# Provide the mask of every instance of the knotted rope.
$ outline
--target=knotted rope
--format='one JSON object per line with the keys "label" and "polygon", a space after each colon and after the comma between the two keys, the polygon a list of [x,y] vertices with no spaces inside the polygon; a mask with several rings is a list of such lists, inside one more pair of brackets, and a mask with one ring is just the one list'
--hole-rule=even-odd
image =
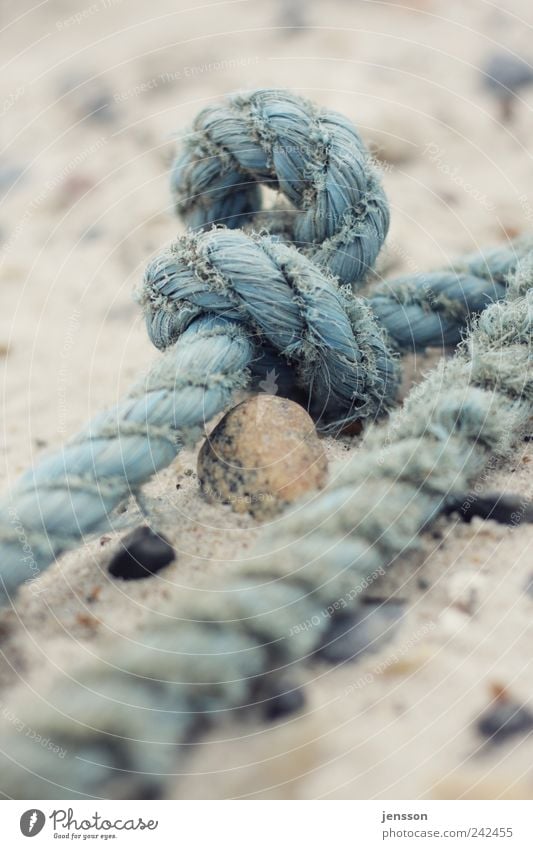
{"label": "knotted rope", "polygon": [[[265,363],[278,362],[305,387],[323,430],[360,417],[375,418],[392,404],[399,376],[394,351],[457,342],[468,317],[504,295],[507,277],[530,242],[484,257],[472,257],[445,273],[383,285],[365,302],[331,277],[351,284],[361,281],[377,255],[389,225],[386,201],[357,132],[345,119],[283,92],[264,91],[231,100],[219,109],[205,110],[196,123],[196,135],[176,164],[173,177],[178,207],[192,226],[201,228],[222,218],[231,228],[251,219],[259,207],[259,183],[277,186],[299,213],[267,213],[269,232],[292,239],[303,253],[277,239],[216,230],[188,236],[149,266],[142,297],[152,341],[168,351],[117,407],[96,417],[79,436],[23,477],[0,512],[0,568],[5,600],[25,578],[34,576],[85,533],[101,529],[113,508],[169,462],[185,442],[195,438],[205,422],[229,405],[236,390],[249,387]],[[16,708],[20,721],[66,750],[64,761],[19,734],[4,739],[10,768],[0,772],[0,788],[17,797],[113,795],[131,797],[160,791],[174,764],[177,744],[187,743],[200,724],[260,700],[282,669],[307,657],[320,643],[328,620],[319,613],[343,595],[355,602],[362,580],[412,546],[451,492],[464,490],[492,453],[503,457],[531,409],[532,388],[528,346],[531,340],[531,263],[512,281],[510,304],[491,306],[482,316],[466,351],[436,371],[392,422],[388,436],[369,434],[366,454],[351,461],[323,494],[298,506],[281,522],[276,544],[265,540],[253,562],[236,567],[227,583],[214,593],[187,592],[178,598],[171,613],[147,628],[145,646],[106,653],[104,663],[82,669],[79,682],[60,680],[46,706],[30,701]],[[320,621],[313,630],[292,627],[315,617]]]}
{"label": "knotted rope", "polygon": [[519,262],[533,250],[533,238],[525,235],[507,245],[499,246],[480,253],[469,254],[454,262],[448,269],[396,278],[373,287],[369,303],[375,316],[386,330],[395,347],[401,351],[422,351],[428,347],[447,347],[457,345],[460,341],[466,325],[471,317],[481,312],[491,303],[505,297],[507,279],[514,273]]}
{"label": "knotted rope", "polygon": [[373,419],[389,410],[397,392],[398,371],[392,348],[414,349],[459,339],[468,317],[505,293],[505,278],[531,245],[529,240],[459,262],[457,271],[418,276],[382,285],[368,302],[341,286],[293,248],[271,238],[215,229],[205,233],[189,234],[148,266],[142,296],[149,334],[158,347],[169,349],[118,406],[97,416],[79,435],[25,474],[0,507],[0,603],[10,603],[17,586],[41,573],[60,553],[76,546],[83,535],[108,529],[111,512],[159,470],[170,464],[185,443],[197,441],[207,421],[230,406],[237,390],[253,387],[254,378],[273,364],[306,389],[320,429],[329,432],[359,418]]}
{"label": "knotted rope", "polygon": [[257,220],[261,205],[260,184],[278,189],[295,209],[295,214],[269,212],[260,219],[262,226],[267,222],[274,231],[283,231],[320,269],[329,271],[342,282],[354,284],[362,280],[373,265],[386,236],[389,225],[388,203],[370,156],[356,129],[348,119],[338,113],[323,109],[305,99],[286,91],[265,89],[227,98],[223,103],[204,109],[195,119],[192,131],[174,165],[172,183],[177,209],[189,227],[196,228],[218,223],[233,229]]}
{"label": "knotted rope", "polygon": [[[456,343],[469,316],[505,294],[505,277],[525,249],[525,241],[484,259],[472,257],[455,272],[402,280],[379,287],[368,303],[357,299],[329,275],[330,270],[345,280],[358,280],[375,258],[388,227],[387,204],[357,132],[343,116],[321,110],[299,97],[280,91],[260,91],[203,111],[195,124],[197,132],[174,167],[173,181],[184,216],[196,227],[222,217],[233,227],[256,211],[260,181],[278,186],[297,209],[293,237],[314,260],[277,240],[217,230],[187,237],[148,267],[143,296],[150,336],[158,347],[170,348],[117,407],[98,415],[79,435],[24,475],[0,507],[0,604],[9,602],[18,585],[39,575],[60,553],[76,546],[82,536],[106,529],[111,512],[160,469],[168,465],[185,442],[197,439],[207,421],[229,407],[237,390],[253,387],[255,378],[274,364],[287,386],[295,382],[305,389],[320,429],[329,432],[356,418],[374,418],[387,411],[395,397],[399,371],[392,350]],[[286,230],[287,214],[273,215],[274,230]]]}
{"label": "knotted rope", "polygon": [[157,348],[165,349],[178,340],[183,329],[203,314],[218,315],[243,327],[259,349],[278,357],[280,368],[292,363],[295,382],[311,392],[311,401],[320,429],[327,432],[356,418],[374,417],[389,408],[395,398],[398,384],[398,369],[381,329],[363,300],[322,272],[295,249],[269,237],[248,236],[239,231],[213,229],[207,232],[185,236],[148,266],[141,300],[144,306],[148,333]]}
{"label": "knotted rope", "polygon": [[[327,490],[294,507],[277,526],[276,540],[264,538],[251,561],[234,566],[227,580],[213,591],[182,593],[160,617],[154,617],[137,644],[105,651],[101,660],[53,683],[46,701],[23,695],[13,708],[19,720],[65,751],[61,758],[8,727],[0,746],[6,754],[0,774],[0,788],[5,795],[17,798],[111,797],[134,798],[161,796],[193,734],[228,715],[260,702],[269,686],[295,664],[308,658],[320,645],[329,623],[325,612],[340,600],[355,606],[365,579],[419,545],[419,536],[436,516],[450,495],[466,491],[491,458],[507,456],[532,413],[533,261],[528,257],[510,283],[508,302],[494,304],[482,313],[468,339],[453,359],[442,363],[410,395],[402,410],[392,415],[389,428],[371,428],[364,449],[338,470]],[[296,627],[311,620],[313,628]]]}

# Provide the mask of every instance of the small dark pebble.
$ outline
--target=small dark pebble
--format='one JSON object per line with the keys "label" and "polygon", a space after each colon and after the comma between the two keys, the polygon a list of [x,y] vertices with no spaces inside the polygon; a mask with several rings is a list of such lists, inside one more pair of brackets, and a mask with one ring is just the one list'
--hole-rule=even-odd
{"label": "small dark pebble", "polygon": [[362,420],[358,419],[340,429],[340,433],[345,436],[357,436],[361,434],[363,430],[363,424]]}
{"label": "small dark pebble", "polygon": [[161,799],[162,789],[161,785],[155,780],[151,782],[147,781],[143,783],[137,791],[135,791],[134,796],[140,800],[157,800]]}
{"label": "small dark pebble", "polygon": [[304,694],[301,688],[291,688],[287,685],[288,689],[281,690],[266,698],[262,706],[263,716],[266,721],[276,721],[286,716],[301,710],[305,702]]}
{"label": "small dark pebble", "polygon": [[465,522],[470,522],[474,516],[484,519],[490,519],[503,524],[516,525],[525,522],[533,522],[533,502],[524,501],[523,497],[512,495],[505,495],[497,493],[480,496],[474,493],[464,493],[464,494],[448,498],[442,511],[446,516],[456,512]]}
{"label": "small dark pebble", "polygon": [[425,590],[429,588],[430,586],[430,582],[424,577],[418,577],[417,582],[417,587],[421,590]]}
{"label": "small dark pebble", "polygon": [[316,654],[319,658],[333,664],[354,660],[364,653],[377,651],[382,645],[391,639],[403,615],[404,605],[399,602],[374,602],[362,604],[358,611],[352,614],[342,614],[334,617],[323,639],[322,645]]}
{"label": "small dark pebble", "polygon": [[369,607],[382,606],[386,605],[392,608],[394,605],[401,606],[405,606],[405,599],[397,597],[393,599],[388,596],[373,595],[369,596],[364,595],[360,601],[361,605]]}
{"label": "small dark pebble", "polygon": [[508,54],[499,52],[491,55],[482,70],[484,86],[494,96],[499,108],[499,120],[503,123],[509,123],[513,119],[518,102],[517,94],[523,87],[533,84],[533,69],[529,63],[522,59]]}
{"label": "small dark pebble", "polygon": [[114,555],[108,567],[109,575],[126,580],[133,580],[147,578],[172,562],[175,558],[175,553],[173,547],[163,535],[154,533],[148,526],[142,526],[137,528],[121,540],[121,547]]}
{"label": "small dark pebble", "polygon": [[477,726],[479,733],[493,742],[498,743],[515,734],[526,734],[533,731],[533,715],[527,708],[505,700],[495,702],[478,721]]}
{"label": "small dark pebble", "polygon": [[81,119],[87,119],[94,122],[108,123],[117,119],[117,109],[109,88],[96,79],[91,79],[85,74],[76,74],[65,78],[61,86],[61,93],[67,105]]}
{"label": "small dark pebble", "polygon": [[527,580],[525,587],[524,586],[525,593],[531,597],[533,597],[533,573],[530,573],[530,574]]}
{"label": "small dark pebble", "polygon": [[500,97],[506,97],[533,82],[533,68],[530,63],[523,59],[507,53],[497,52],[489,56],[482,71],[484,84],[490,90]]}

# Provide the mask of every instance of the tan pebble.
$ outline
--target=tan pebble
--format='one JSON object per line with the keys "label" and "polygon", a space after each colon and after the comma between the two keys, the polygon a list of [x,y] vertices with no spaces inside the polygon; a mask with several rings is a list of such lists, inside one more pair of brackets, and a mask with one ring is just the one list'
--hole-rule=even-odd
{"label": "tan pebble", "polygon": [[502,223],[500,226],[501,231],[506,239],[514,239],[518,237],[523,234],[523,232],[520,227],[515,224],[511,224]]}
{"label": "tan pebble", "polygon": [[249,512],[257,518],[263,519],[271,517],[306,493],[324,487],[327,477],[327,459],[311,418],[303,408],[290,400],[271,395],[264,394],[255,396],[238,405],[226,414],[204,443],[199,453],[197,470],[202,492],[209,501],[228,503],[235,512]]}
{"label": "tan pebble", "polygon": [[489,683],[489,691],[491,695],[493,700],[501,703],[509,701],[509,696],[508,689],[506,684],[500,681],[494,681]]}
{"label": "tan pebble", "polygon": [[76,619],[79,625],[92,629],[94,629],[100,624],[100,620],[96,617],[90,614],[79,613],[76,615]]}

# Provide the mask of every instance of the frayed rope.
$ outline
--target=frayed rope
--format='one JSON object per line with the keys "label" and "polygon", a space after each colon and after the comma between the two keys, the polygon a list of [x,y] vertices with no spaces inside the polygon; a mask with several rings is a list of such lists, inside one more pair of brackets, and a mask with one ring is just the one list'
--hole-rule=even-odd
{"label": "frayed rope", "polygon": [[[174,184],[179,209],[193,226],[202,228],[221,219],[232,227],[255,216],[260,182],[277,186],[300,212],[268,213],[269,238],[216,230],[187,237],[150,264],[141,296],[152,341],[168,351],[117,407],[96,417],[80,435],[23,477],[0,511],[0,572],[6,601],[21,582],[39,573],[59,553],[75,545],[83,534],[101,529],[115,506],[171,461],[181,446],[199,436],[204,423],[230,404],[236,390],[253,386],[253,379],[267,364],[278,363],[307,389],[318,422],[325,430],[359,417],[375,418],[393,404],[399,378],[395,352],[458,343],[468,319],[508,292],[509,303],[488,307],[463,350],[416,389],[385,431],[370,428],[364,452],[335,472],[326,491],[297,505],[280,522],[275,543],[265,538],[252,562],[236,567],[217,593],[184,592],[167,615],[147,626],[144,645],[106,654],[102,664],[81,669],[79,678],[57,682],[46,705],[27,700],[16,712],[43,739],[53,740],[67,756],[60,764],[45,746],[37,751],[25,737],[7,735],[3,742],[10,768],[0,772],[0,789],[15,797],[136,796],[161,792],[179,746],[216,718],[259,702],[282,671],[316,651],[326,626],[319,612],[342,597],[354,605],[365,579],[417,544],[419,535],[453,493],[464,490],[492,456],[505,456],[532,409],[530,354],[532,317],[530,240],[461,261],[447,271],[382,284],[367,301],[355,297],[342,283],[361,281],[377,255],[388,226],[388,208],[356,132],[346,120],[284,92],[260,92],[201,115],[195,137],[174,168]],[[314,262],[282,243],[291,238]],[[311,630],[294,626],[317,618],[319,624]]]}
{"label": "frayed rope", "polygon": [[[364,147],[349,121],[286,92],[261,91],[203,112],[197,122],[197,132],[173,170],[174,187],[186,219],[193,209],[209,210],[199,225],[219,218],[214,199],[232,201],[241,169],[251,169],[255,175],[245,192],[257,192],[257,182],[276,174],[274,182],[300,209],[295,219],[311,246],[312,262],[278,237],[268,238],[220,230],[185,237],[148,267],[142,297],[150,336],[158,347],[170,349],[117,407],[99,414],[79,435],[27,472],[0,506],[0,604],[10,602],[19,585],[38,576],[61,553],[76,546],[84,536],[108,529],[112,511],[172,460],[183,445],[199,439],[207,421],[230,406],[237,391],[252,387],[273,367],[279,374],[280,388],[289,394],[294,386],[304,389],[319,429],[330,434],[357,418],[371,420],[388,411],[396,395],[399,373],[395,352],[458,342],[468,318],[505,294],[505,278],[532,244],[528,239],[486,256],[466,258],[453,271],[383,283],[367,302],[357,298],[329,272],[352,279],[355,246],[359,245],[356,279],[371,265],[386,231],[386,201],[377,185]],[[341,219],[367,195],[373,185],[381,223],[365,213],[357,226],[374,234],[372,251],[358,229],[343,248]],[[199,155],[199,143],[210,148],[212,159]],[[189,184],[201,189],[200,194],[183,194]],[[343,269],[328,261],[324,257],[342,258]],[[205,183],[208,160],[211,177]]]}
{"label": "frayed rope", "polygon": [[[172,185],[177,209],[189,227],[198,228],[217,223],[235,229],[252,222],[256,229],[267,226],[272,232],[282,232],[321,269],[329,271],[342,282],[353,284],[361,282],[372,267],[387,234],[389,223],[388,202],[369,154],[353,124],[341,114],[320,108],[304,98],[283,90],[265,89],[228,98],[222,103],[204,109],[197,117],[173,168]],[[261,212],[260,184],[279,190],[293,207],[293,212]]]}
{"label": "frayed rope", "polygon": [[291,381],[305,390],[320,431],[331,434],[356,419],[374,420],[391,409],[400,379],[394,349],[414,349],[459,339],[470,316],[505,294],[505,279],[531,246],[530,240],[460,261],[457,272],[448,271],[382,283],[374,296],[365,301],[315,267],[294,248],[269,237],[252,236],[217,228],[204,233],[186,235],[148,266],[141,295],[150,337],[159,348],[168,348],[164,355],[116,407],[97,416],[81,433],[22,476],[0,508],[0,603],[10,603],[18,586],[38,576],[60,553],[77,546],[84,535],[108,530],[113,510],[161,469],[169,465],[185,443],[192,444],[203,434],[206,422],[230,407],[237,391],[251,387],[271,367],[282,373],[289,393]]}
{"label": "frayed rope", "polygon": [[[153,616],[134,643],[104,651],[100,659],[52,682],[45,699],[23,693],[13,707],[18,720],[65,753],[61,758],[8,727],[0,742],[4,755],[0,778],[0,790],[10,798],[150,798],[163,796],[196,734],[228,716],[255,710],[293,666],[312,657],[327,631],[329,617],[323,612],[341,602],[347,608],[355,607],[367,580],[419,545],[419,538],[454,493],[464,492],[492,459],[508,457],[514,441],[530,420],[533,404],[533,372],[530,366],[533,332],[533,265],[529,257],[510,282],[507,301],[490,306],[481,316],[454,359],[442,363],[409,396],[403,408],[392,415],[387,428],[370,428],[363,451],[333,472],[328,489],[295,505],[277,524],[275,538],[264,536],[249,561],[231,566],[223,581],[213,589],[183,591],[160,616]],[[298,627],[312,621],[313,627]]]}

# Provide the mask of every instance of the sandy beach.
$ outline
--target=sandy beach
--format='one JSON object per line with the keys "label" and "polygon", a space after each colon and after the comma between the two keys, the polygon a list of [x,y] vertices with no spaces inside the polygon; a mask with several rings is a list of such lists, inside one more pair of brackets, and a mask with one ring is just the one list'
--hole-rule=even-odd
{"label": "sandy beach", "polygon": [[[376,268],[385,277],[444,267],[459,255],[509,241],[533,230],[533,84],[519,89],[508,115],[481,73],[490,57],[504,50],[533,63],[531,3],[526,0],[414,0],[410,3],[339,0],[293,3],[234,0],[196,6],[175,0],[146,5],[139,0],[50,0],[39,5],[4,0],[0,92],[0,371],[2,383],[1,484],[4,491],[46,452],[58,447],[102,408],[112,405],[159,355],[149,341],[135,294],[148,260],[183,231],[170,196],[169,171],[176,148],[198,110],[228,93],[259,87],[287,87],[351,118],[376,157],[391,206],[391,229]],[[533,708],[531,649],[533,642],[533,525],[510,527],[475,518],[469,525],[454,516],[440,519],[416,557],[403,557],[369,595],[399,601],[405,614],[389,640],[352,663],[311,662],[298,671],[306,702],[301,710],[271,724],[227,722],[201,739],[186,761],[177,763],[170,798],[324,799],[533,798],[533,738],[517,733],[498,745],[486,743],[476,724],[495,693],[505,691],[516,704]],[[106,569],[123,528],[106,532],[64,556],[34,583],[20,589],[15,609],[0,611],[0,726],[10,729],[9,704],[21,697],[50,700],[50,683],[115,643],[141,638],[146,621],[184,588],[221,577],[228,563],[245,558],[266,526],[225,506],[207,503],[197,486],[195,449],[185,451],[145,488],[161,527],[178,552],[177,561],[149,581],[112,581]],[[533,500],[533,443],[524,440],[509,463],[494,467],[481,481],[482,492],[509,492]],[[443,356],[434,352],[404,359],[404,392]],[[323,440],[330,462],[341,461],[361,450],[359,437]],[[131,503],[121,518],[133,526],[141,520]]]}

